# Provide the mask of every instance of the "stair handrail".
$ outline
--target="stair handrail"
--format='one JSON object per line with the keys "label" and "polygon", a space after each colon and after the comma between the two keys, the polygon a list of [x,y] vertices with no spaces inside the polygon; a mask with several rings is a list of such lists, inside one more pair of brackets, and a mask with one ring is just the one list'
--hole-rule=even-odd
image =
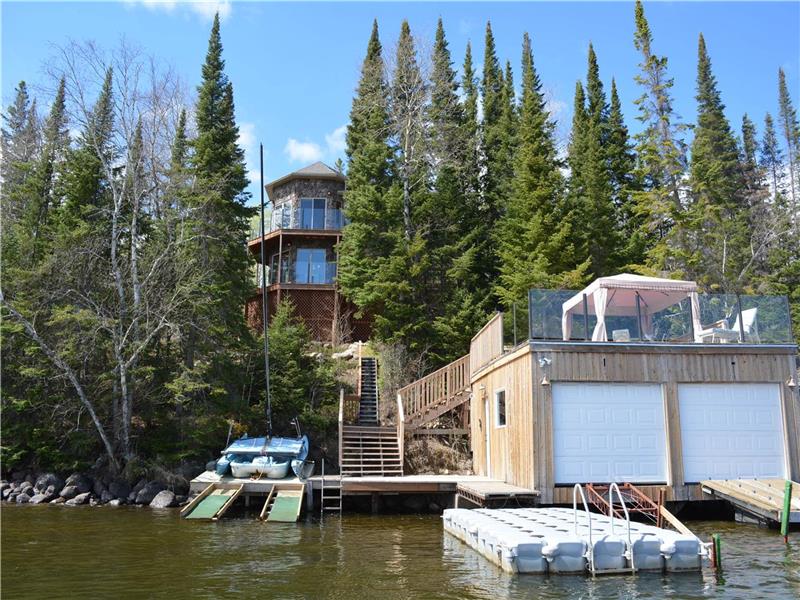
{"label": "stair handrail", "polygon": [[592,525],[591,513],[582,487],[580,483],[576,483],[573,488],[573,506],[574,532],[577,537],[578,533],[577,512],[577,495],[580,494],[583,505],[588,518],[589,532],[589,542],[587,554],[586,556],[590,563],[591,572],[594,574],[595,570],[593,552]]}
{"label": "stair handrail", "polygon": [[397,393],[401,396],[407,418],[412,421],[417,415],[422,415],[427,407],[442,400],[447,400],[468,389],[470,384],[469,360],[471,355],[467,354],[421,378],[398,389]]}
{"label": "stair handrail", "polygon": [[625,517],[627,529],[627,544],[628,546],[627,557],[630,562],[632,572],[635,572],[635,567],[633,555],[633,545],[631,540],[630,521],[629,513],[624,499],[616,482],[612,482],[609,487],[608,495],[609,494],[608,502],[609,504],[609,520],[611,535],[614,536],[614,527],[615,523],[612,492],[616,491],[617,496],[621,504]]}
{"label": "stair handrail", "polygon": [[397,397],[397,435],[400,463],[401,475],[403,471],[404,459],[404,441],[405,417],[402,399],[401,395],[398,392]]}

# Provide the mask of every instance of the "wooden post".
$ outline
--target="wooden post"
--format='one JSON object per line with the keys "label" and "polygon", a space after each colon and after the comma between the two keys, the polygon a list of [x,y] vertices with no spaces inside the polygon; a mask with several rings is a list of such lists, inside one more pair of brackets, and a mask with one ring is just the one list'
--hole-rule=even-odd
{"label": "wooden post", "polygon": [[718,572],[722,570],[721,547],[721,538],[720,534],[712,534],[713,556],[712,564],[714,565],[716,571]]}
{"label": "wooden post", "polygon": [[589,332],[588,307],[587,295],[583,294],[582,300],[583,306],[584,328],[585,328],[584,337],[585,341],[590,341]]}
{"label": "wooden post", "polygon": [[787,479],[785,483],[784,493],[783,508],[781,515],[781,534],[784,538],[784,543],[788,544],[788,528],[791,509],[792,489],[792,480]]}

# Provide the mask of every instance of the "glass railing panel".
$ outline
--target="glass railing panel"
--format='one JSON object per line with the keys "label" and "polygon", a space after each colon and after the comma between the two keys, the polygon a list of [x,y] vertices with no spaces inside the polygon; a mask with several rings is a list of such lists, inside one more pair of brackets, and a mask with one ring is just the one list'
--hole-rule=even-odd
{"label": "glass railing panel", "polygon": [[529,318],[527,302],[519,302],[512,305],[511,309],[504,311],[503,316],[503,343],[505,348],[511,348],[529,339]]}
{"label": "glass railing panel", "polygon": [[643,341],[678,343],[690,343],[694,341],[692,326],[691,303],[690,298],[686,298],[677,303],[653,314],[643,316]]}
{"label": "glass railing panel", "polygon": [[[741,304],[741,321],[743,325],[745,341],[749,343],[793,343],[794,339],[792,330],[791,317],[788,299],[784,296],[760,296],[744,295],[740,296]],[[733,325],[738,330],[737,323]]]}

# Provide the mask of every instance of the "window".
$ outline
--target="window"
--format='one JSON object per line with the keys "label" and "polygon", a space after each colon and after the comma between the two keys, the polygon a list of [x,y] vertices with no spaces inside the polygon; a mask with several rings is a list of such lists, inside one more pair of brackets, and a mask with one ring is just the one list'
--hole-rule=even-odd
{"label": "window", "polygon": [[325,199],[315,198],[317,199],[301,199],[300,204],[300,228],[305,229],[325,229]]}
{"label": "window", "polygon": [[504,389],[495,391],[495,427],[506,427],[506,393]]}
{"label": "window", "polygon": [[322,248],[298,248],[297,252],[296,271],[296,283],[329,283],[333,282],[327,277],[327,270],[326,249]]}

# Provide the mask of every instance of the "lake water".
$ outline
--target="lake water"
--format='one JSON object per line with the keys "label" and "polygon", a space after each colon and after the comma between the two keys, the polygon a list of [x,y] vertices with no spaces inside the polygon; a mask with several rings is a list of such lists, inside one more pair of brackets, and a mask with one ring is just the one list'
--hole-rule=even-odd
{"label": "lake water", "polygon": [[543,598],[800,598],[800,532],[794,533],[787,548],[777,532],[729,522],[695,522],[688,525],[706,540],[712,532],[722,533],[724,573],[719,577],[706,568],[702,574],[615,576],[594,579],[583,576],[513,576],[503,573],[469,548],[443,533],[439,516],[383,516],[351,515],[327,517],[323,523],[313,519],[294,524],[263,524],[246,518],[226,519],[217,523],[182,521],[176,510],[154,511],[148,508],[35,506],[3,505],[0,514],[2,529],[2,598],[86,597],[119,598],[214,598],[235,595],[240,598],[311,598],[352,599],[441,598],[464,599]]}

